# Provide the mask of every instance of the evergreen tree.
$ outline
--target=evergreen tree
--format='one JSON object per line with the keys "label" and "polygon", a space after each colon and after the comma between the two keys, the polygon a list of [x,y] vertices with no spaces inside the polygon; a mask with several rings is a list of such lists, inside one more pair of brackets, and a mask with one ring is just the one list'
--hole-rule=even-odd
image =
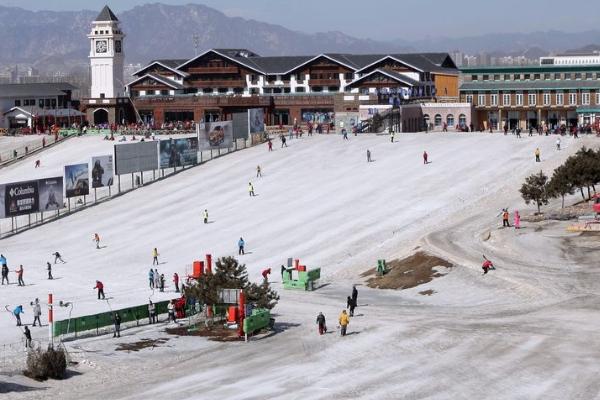
{"label": "evergreen tree", "polygon": [[268,282],[263,282],[261,285],[253,283],[248,286],[245,291],[247,302],[255,304],[257,308],[261,308],[272,309],[277,303],[280,298],[276,291],[271,288]]}
{"label": "evergreen tree", "polygon": [[564,208],[565,195],[569,194],[573,194],[574,189],[569,179],[567,167],[563,165],[555,169],[555,170],[547,188],[548,194],[551,197],[556,198],[560,196],[562,201],[562,208]]}
{"label": "evergreen tree", "polygon": [[548,205],[548,178],[541,170],[539,174],[534,174],[526,178],[525,183],[521,186],[520,192],[527,205],[534,201],[537,206],[539,214],[541,205]]}

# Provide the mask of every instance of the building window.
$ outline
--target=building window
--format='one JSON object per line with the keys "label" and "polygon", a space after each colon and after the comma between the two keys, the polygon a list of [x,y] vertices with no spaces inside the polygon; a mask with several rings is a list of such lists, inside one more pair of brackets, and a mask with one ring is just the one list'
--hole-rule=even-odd
{"label": "building window", "polygon": [[582,78],[582,74],[580,73],[576,73],[575,75],[575,79],[580,79]]}
{"label": "building window", "polygon": [[466,125],[466,118],[465,114],[460,114],[459,117],[459,124],[461,127],[465,127]]}
{"label": "building window", "polygon": [[501,75],[497,74],[493,76],[493,80],[495,81],[499,81],[500,80],[500,76]]}
{"label": "building window", "polygon": [[160,94],[164,96],[169,94],[169,91],[167,90],[162,90],[161,89]]}
{"label": "building window", "polygon": [[530,80],[530,74],[524,74],[524,79],[526,80]]}
{"label": "building window", "polygon": [[539,80],[541,79],[541,75],[539,74],[534,74],[534,80]]}
{"label": "building window", "polygon": [[549,73],[545,73],[544,75],[544,79],[547,80],[551,79],[551,74]]}
{"label": "building window", "polygon": [[446,120],[447,122],[447,126],[451,126],[450,127],[454,126],[454,118],[453,114],[448,114]]}
{"label": "building window", "polygon": [[305,87],[297,87],[295,90],[295,92],[300,93],[304,93],[305,91]]}
{"label": "building window", "polygon": [[349,81],[353,79],[353,73],[349,72],[351,73],[345,73],[344,75],[344,79],[347,81]]}
{"label": "building window", "polygon": [[563,105],[564,103],[564,94],[562,93],[556,93],[556,105]]}
{"label": "building window", "polygon": [[482,80],[484,81],[488,81],[489,79],[489,75],[485,74],[482,76]]}
{"label": "building window", "polygon": [[595,96],[595,100],[597,101],[595,101],[596,105],[600,105],[600,92],[597,92]]}
{"label": "building window", "polygon": [[528,94],[528,102],[529,106],[534,106],[536,105],[537,95],[535,94]]}
{"label": "building window", "polygon": [[471,103],[472,105],[473,101],[473,95],[466,95],[466,101],[467,103]]}
{"label": "building window", "polygon": [[589,92],[585,92],[581,94],[583,95],[582,96],[581,101],[582,105],[589,105],[590,103],[590,94]]}
{"label": "building window", "polygon": [[471,79],[472,81],[476,81],[478,80],[477,75],[471,75]]}
{"label": "building window", "polygon": [[543,102],[544,106],[546,106],[551,105],[551,97],[550,93],[544,93],[543,96]]}
{"label": "building window", "polygon": [[436,127],[438,127],[442,125],[442,118],[440,114],[436,114],[434,118],[434,123]]}
{"label": "building window", "polygon": [[509,94],[503,94],[503,105],[506,106],[510,106],[511,104],[511,95]]}
{"label": "building window", "polygon": [[522,106],[523,104],[523,94],[518,93],[517,95],[516,93],[516,105],[518,106]]}
{"label": "building window", "polygon": [[577,93],[569,93],[569,105],[577,105]]}
{"label": "building window", "polygon": [[14,103],[15,107],[17,107],[21,106],[21,101],[19,100],[15,100]]}
{"label": "building window", "polygon": [[511,75],[509,74],[505,74],[504,76],[504,80],[507,81],[511,80]]}
{"label": "building window", "polygon": [[481,106],[485,106],[486,104],[485,94],[479,94],[478,97],[478,105]]}
{"label": "building window", "polygon": [[490,105],[493,106],[497,106],[498,104],[498,95],[496,94],[491,94],[490,97]]}

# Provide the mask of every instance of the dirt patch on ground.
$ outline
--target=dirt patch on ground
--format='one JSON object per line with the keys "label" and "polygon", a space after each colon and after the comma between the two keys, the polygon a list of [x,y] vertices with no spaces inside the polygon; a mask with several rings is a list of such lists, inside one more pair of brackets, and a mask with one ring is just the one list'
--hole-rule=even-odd
{"label": "dirt patch on ground", "polygon": [[158,347],[165,343],[170,339],[166,338],[160,338],[158,339],[142,339],[139,341],[131,343],[123,343],[118,345],[115,351],[125,351],[129,352],[131,351],[136,352],[147,348],[151,348]]}
{"label": "dirt patch on ground", "polygon": [[[372,288],[389,289],[408,289],[429,282],[435,278],[440,277],[446,274],[434,271],[437,266],[438,271],[442,268],[451,268],[454,266],[447,261],[438,257],[419,251],[411,256],[401,260],[393,260],[387,263],[387,271],[385,275],[380,277],[376,276],[376,272],[375,268],[368,270],[361,275],[364,277],[370,277],[367,281],[367,285]],[[422,292],[423,295],[430,295],[430,294]]]}
{"label": "dirt patch on ground", "polygon": [[215,325],[208,327],[202,325],[189,329],[186,327],[170,328],[166,329],[166,332],[173,335],[184,336],[192,336],[205,337],[212,341],[227,342],[239,341],[242,340],[238,336],[237,329],[229,329],[225,328],[221,325]]}
{"label": "dirt patch on ground", "polygon": [[430,289],[428,290],[427,290],[419,292],[420,295],[429,296],[433,295],[437,291]]}

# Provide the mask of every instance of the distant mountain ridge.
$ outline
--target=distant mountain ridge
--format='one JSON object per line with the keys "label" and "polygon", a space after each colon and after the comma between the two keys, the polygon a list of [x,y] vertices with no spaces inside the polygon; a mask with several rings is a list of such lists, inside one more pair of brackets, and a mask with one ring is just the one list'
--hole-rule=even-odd
{"label": "distant mountain ridge", "polygon": [[[507,34],[490,34],[460,38],[438,38],[413,41],[397,40],[385,42],[355,38],[340,32],[302,33],[281,26],[237,17],[230,17],[219,11],[203,5],[193,4],[174,6],[154,3],[135,7],[117,15],[126,34],[125,48],[126,62],[144,62],[161,58],[190,58],[198,51],[214,48],[247,48],[261,55],[310,55],[324,52],[375,53],[398,52],[447,51],[459,50],[473,54],[481,52],[507,54],[531,53],[543,55],[551,51],[562,51],[595,43],[600,43],[600,30],[577,33],[565,33],[557,31]],[[30,11],[19,8],[0,6],[0,64],[32,63],[41,69],[62,64],[63,68],[81,68],[86,66],[89,49],[88,34],[93,20],[100,10],[66,11],[62,12],[46,11]]]}

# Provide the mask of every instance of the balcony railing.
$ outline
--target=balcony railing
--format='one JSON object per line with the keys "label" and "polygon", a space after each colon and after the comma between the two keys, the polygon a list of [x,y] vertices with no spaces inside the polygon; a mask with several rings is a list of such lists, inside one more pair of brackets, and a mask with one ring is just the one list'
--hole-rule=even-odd
{"label": "balcony railing", "polygon": [[201,81],[190,81],[190,86],[198,88],[216,88],[220,87],[229,88],[242,87],[246,87],[246,82],[243,80],[203,80]]}
{"label": "balcony railing", "polygon": [[239,68],[234,66],[228,67],[192,67],[188,69],[188,73],[193,74],[218,74],[239,73]]}
{"label": "balcony railing", "polygon": [[341,83],[339,79],[310,79],[309,81],[309,85],[314,86],[340,86]]}

